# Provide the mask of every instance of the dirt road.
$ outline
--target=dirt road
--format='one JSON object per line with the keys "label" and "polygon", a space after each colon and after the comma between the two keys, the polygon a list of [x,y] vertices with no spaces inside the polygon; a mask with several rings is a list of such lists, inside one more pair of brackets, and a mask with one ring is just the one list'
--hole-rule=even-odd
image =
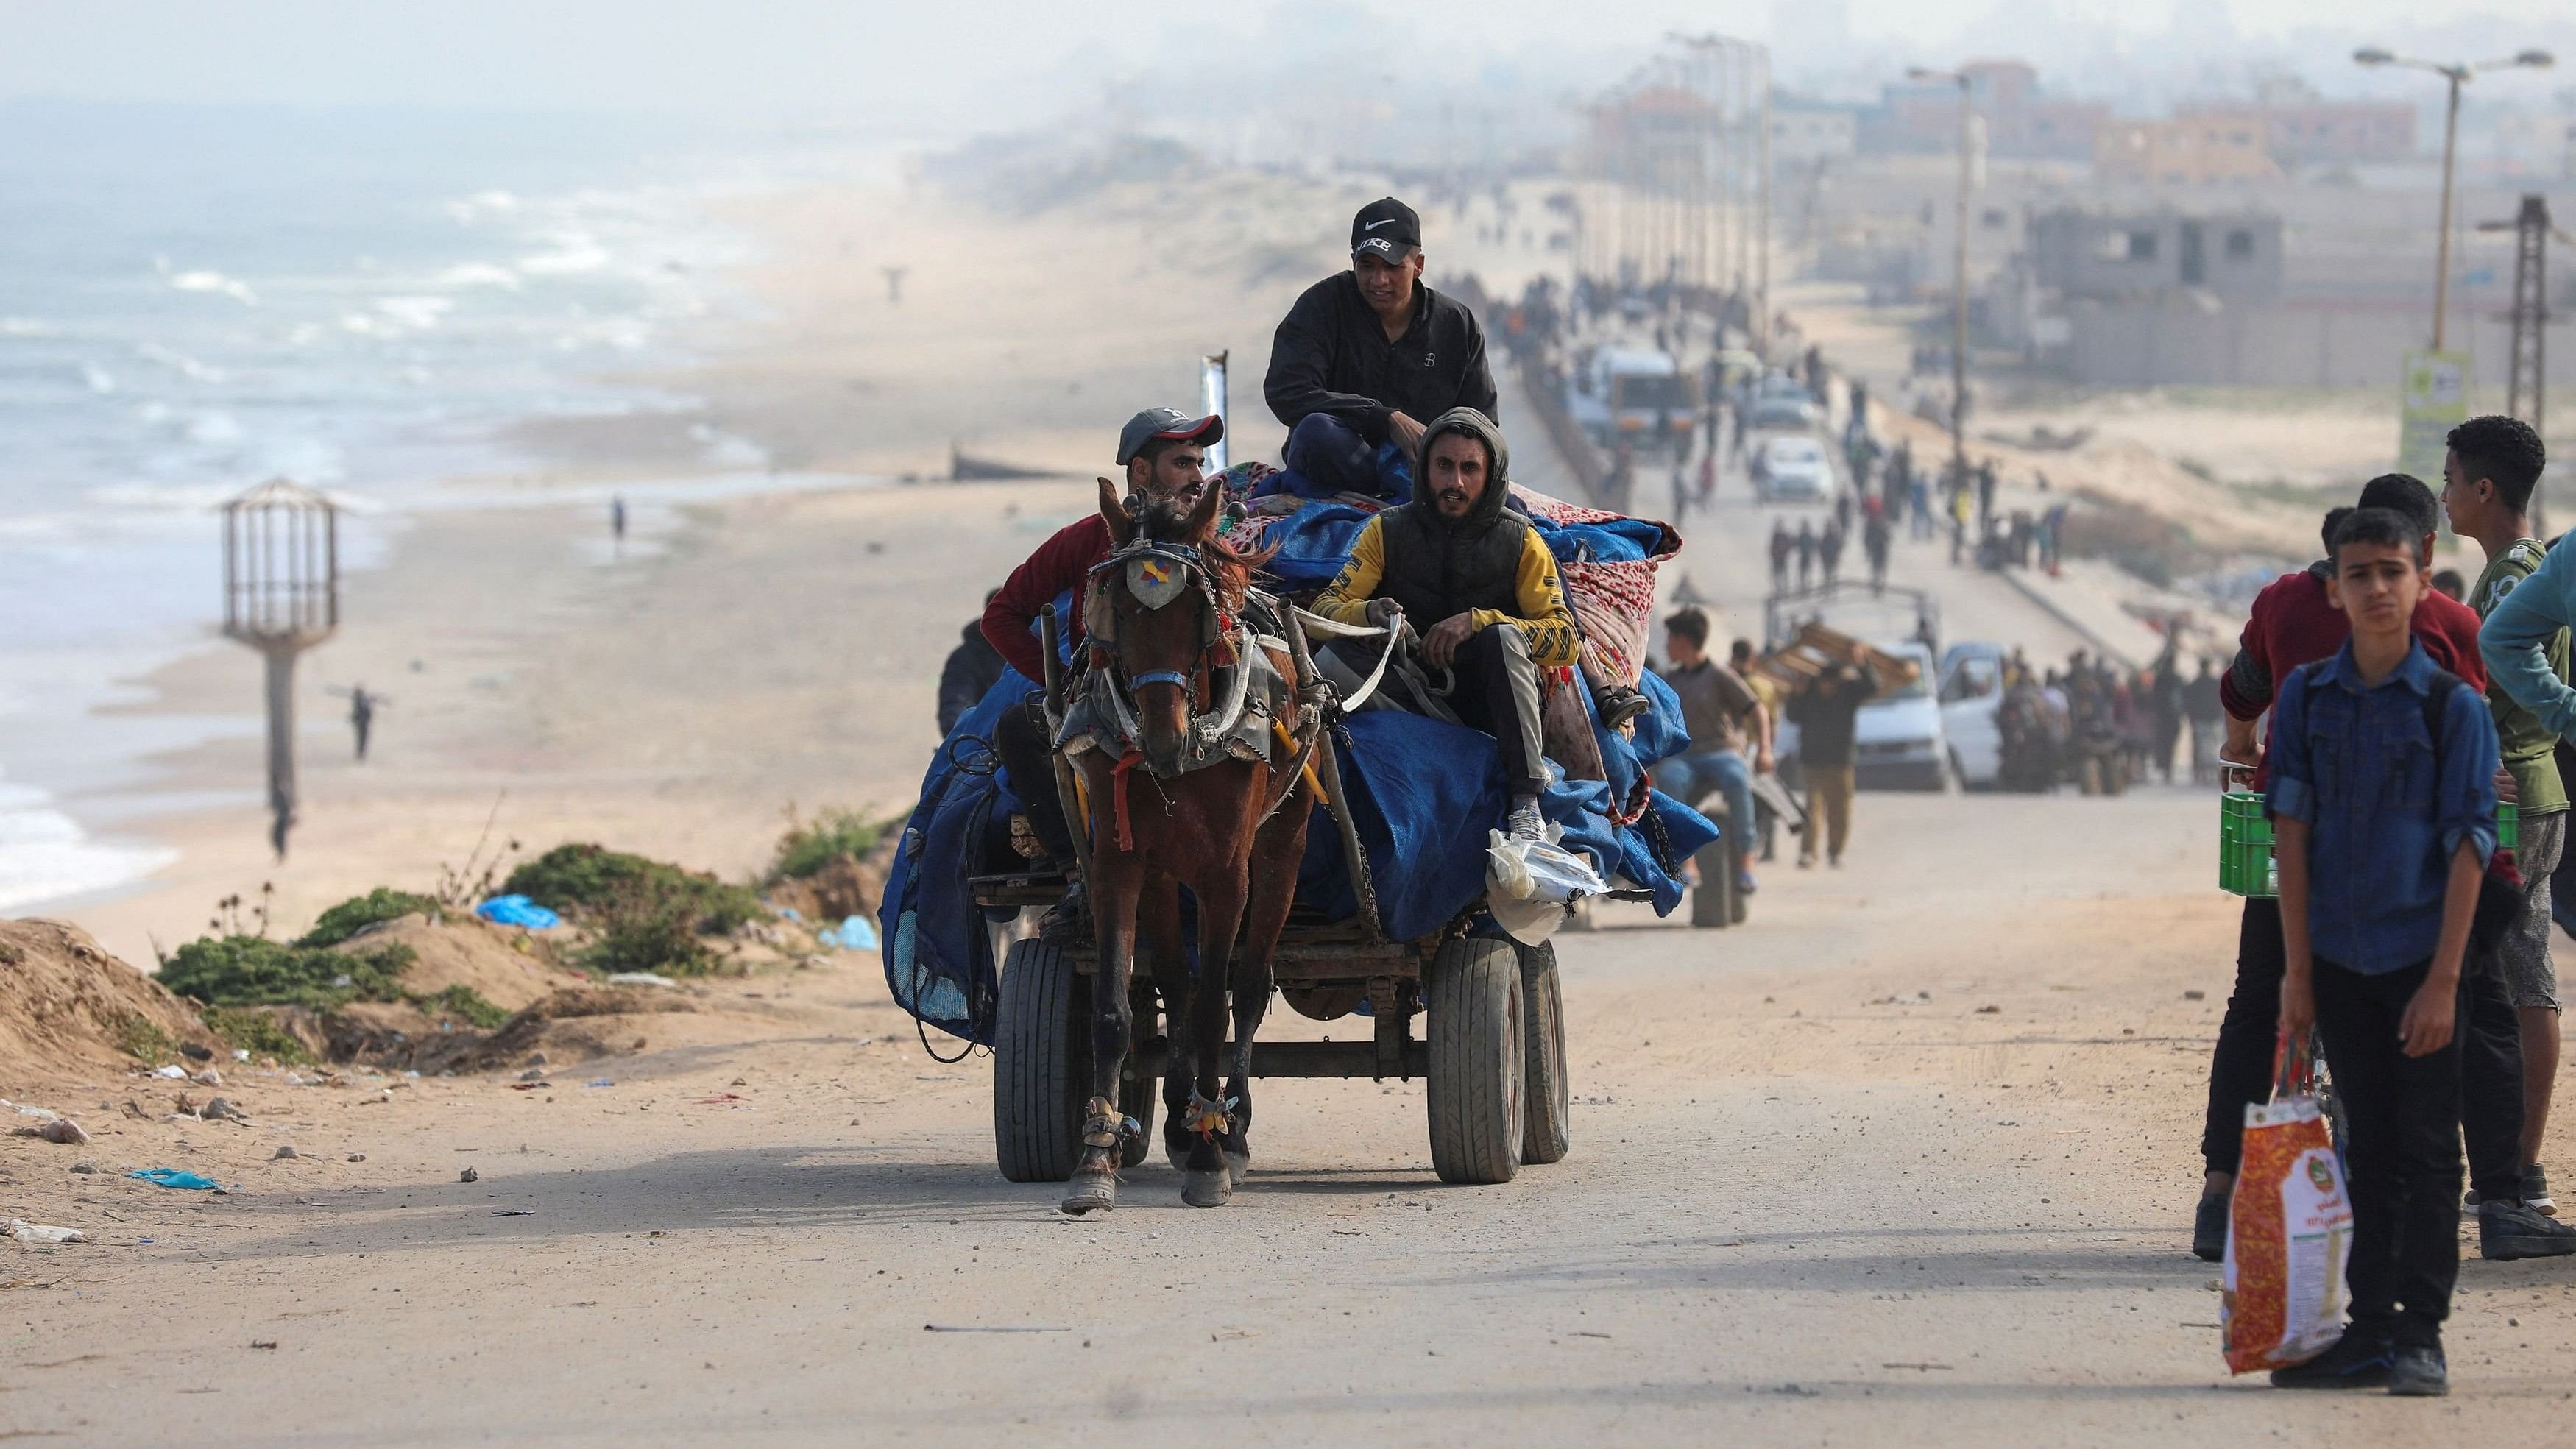
{"label": "dirt road", "polygon": [[[2232,915],[2208,887],[2206,798],[2153,791],[2123,800],[1865,796],[1847,869],[1771,873],[1748,928],[1700,934],[1634,913],[1560,940],[1579,1102],[1573,1155],[1501,1187],[1444,1188],[1429,1173],[1418,1084],[1265,1083],[1249,1188],[1221,1212],[1179,1207],[1175,1173],[1140,1168],[1108,1219],[1062,1219],[1049,1189],[1002,1183],[989,1159],[989,1064],[928,1064],[884,1001],[872,964],[739,982],[719,1004],[776,1017],[775,1040],[752,1048],[668,1047],[520,1092],[503,1080],[416,1081],[387,1093],[233,1082],[253,1125],[118,1121],[90,1148],[11,1154],[17,1211],[91,1229],[98,1242],[15,1257],[0,1429],[102,1444],[924,1442],[1558,1443],[1616,1433],[1624,1442],[2174,1444],[2340,1428],[2545,1441],[2563,1424],[2576,1295],[2562,1266],[2467,1264],[2452,1340],[2457,1396],[2443,1405],[2286,1397],[2223,1378],[2213,1270],[2185,1254],[2200,1068],[2223,993]],[[111,1173],[167,1161],[242,1183],[243,1194],[211,1199],[63,1169],[76,1151]]]}

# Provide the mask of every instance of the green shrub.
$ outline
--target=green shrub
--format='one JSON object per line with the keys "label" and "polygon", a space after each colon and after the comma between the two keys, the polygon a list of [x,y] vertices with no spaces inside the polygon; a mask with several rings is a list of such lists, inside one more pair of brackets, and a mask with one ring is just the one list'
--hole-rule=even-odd
{"label": "green shrub", "polygon": [[156,1065],[176,1060],[181,1054],[177,1043],[158,1024],[139,1014],[126,1014],[119,1023],[119,1046],[129,1055],[148,1064]]}
{"label": "green shrub", "polygon": [[158,978],[168,989],[214,1006],[299,1005],[328,1010],[354,1000],[389,1001],[404,999],[397,978],[416,957],[408,946],[388,945],[369,951],[336,951],[277,942],[255,936],[206,937],[180,945],[162,968]]}
{"label": "green shrub", "polygon": [[310,1063],[313,1058],[305,1043],[264,1011],[250,1007],[216,1007],[208,1007],[202,1016],[207,1028],[233,1048],[249,1051],[254,1059],[267,1057],[289,1066]]}
{"label": "green shrub", "polygon": [[350,898],[324,911],[311,929],[295,944],[306,947],[325,947],[340,944],[368,927],[408,915],[423,914],[435,916],[440,904],[433,897],[380,886],[363,896]]}
{"label": "green shrub", "polygon": [[443,1014],[454,1016],[479,1029],[495,1030],[508,1020],[512,1014],[483,996],[472,987],[459,983],[431,996],[415,998],[415,1004],[434,1015]]}
{"label": "green shrub", "polygon": [[596,936],[572,956],[574,965],[594,973],[653,972],[669,975],[701,975],[714,969],[719,961],[699,933],[695,909],[686,899],[631,886],[595,910]]}
{"label": "green shrub", "polygon": [[813,876],[839,856],[863,857],[874,847],[886,827],[886,822],[872,820],[853,810],[827,810],[810,821],[795,821],[780,840],[764,883],[771,884]]}
{"label": "green shrub", "polygon": [[608,915],[644,910],[656,931],[674,914],[685,917],[689,932],[721,935],[765,914],[757,896],[748,888],[723,883],[711,875],[689,872],[677,866],[591,844],[565,844],[517,867],[502,886],[505,892],[523,894],[539,904],[569,914],[590,916],[605,929]]}

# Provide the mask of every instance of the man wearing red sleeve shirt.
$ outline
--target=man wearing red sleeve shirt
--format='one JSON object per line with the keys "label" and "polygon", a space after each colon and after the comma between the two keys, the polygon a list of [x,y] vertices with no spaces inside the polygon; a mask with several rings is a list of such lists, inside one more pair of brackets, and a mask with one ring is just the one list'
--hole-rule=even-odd
{"label": "man wearing red sleeve shirt", "polygon": [[[1070,590],[1075,600],[1060,620],[1078,654],[1084,631],[1079,596],[1091,570],[1112,551],[1107,525],[1095,510],[1056,533],[1015,569],[989,602],[979,625],[984,636],[1014,669],[1031,682],[1044,682],[1044,658],[1034,630],[1039,613]],[[1116,461],[1127,470],[1129,493],[1173,497],[1187,505],[1200,493],[1206,446],[1224,436],[1220,417],[1194,417],[1171,408],[1153,408],[1134,415],[1122,431]],[[996,720],[992,743],[1039,844],[1070,874],[1076,855],[1055,787],[1042,690],[1033,690]],[[1050,912],[1044,929],[1060,930],[1079,921],[1082,885],[1077,880],[1065,900]]]}
{"label": "man wearing red sleeve shirt", "polygon": [[[2195,1254],[2210,1262],[2222,1258],[2246,1104],[2269,1100],[2285,954],[2277,899],[2248,897],[2243,904],[2236,978],[2214,1049],[2203,1143],[2206,1175],[2192,1242]],[[2241,637],[2240,650],[2220,681],[2220,696],[2227,718],[2221,762],[2255,766],[2254,790],[2266,785],[2255,732],[2283,681],[2302,665],[2334,655],[2350,635],[2349,619],[2328,600],[2325,582],[2330,567],[2323,563],[2277,578],[2255,598]],[[2427,588],[2412,617],[2412,632],[2437,664],[2483,692],[2487,676],[2477,643],[2479,617],[2465,605]],[[2373,479],[2362,491],[2358,507],[2397,511],[2422,535],[2421,561],[2430,567],[2440,509],[2429,487],[2409,475],[2392,474]],[[2327,513],[2323,532],[2328,540],[2348,509],[2338,508]]]}

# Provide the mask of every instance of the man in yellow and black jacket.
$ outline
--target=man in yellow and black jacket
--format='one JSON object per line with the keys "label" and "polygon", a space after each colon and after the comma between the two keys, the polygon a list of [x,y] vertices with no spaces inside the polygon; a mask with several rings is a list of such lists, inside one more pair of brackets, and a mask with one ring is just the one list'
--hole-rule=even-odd
{"label": "man in yellow and black jacket", "polygon": [[1518,838],[1544,838],[1537,797],[1549,779],[1541,742],[1539,670],[1575,663],[1580,642],[1551,551],[1529,521],[1507,509],[1508,449],[1498,428],[1483,412],[1460,406],[1441,415],[1426,428],[1417,457],[1412,501],[1371,518],[1355,542],[1350,560],[1312,606],[1315,612],[1345,624],[1412,624],[1416,660],[1431,671],[1453,670],[1456,683],[1445,701],[1464,723],[1497,737],[1512,798],[1507,828]]}

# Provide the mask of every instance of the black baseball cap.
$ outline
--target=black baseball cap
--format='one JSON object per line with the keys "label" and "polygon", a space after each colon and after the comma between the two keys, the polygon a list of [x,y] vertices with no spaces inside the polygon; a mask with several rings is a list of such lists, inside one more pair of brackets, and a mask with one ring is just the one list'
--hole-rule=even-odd
{"label": "black baseball cap", "polygon": [[1376,256],[1390,262],[1400,261],[1411,251],[1421,246],[1420,221],[1414,210],[1396,198],[1388,197],[1375,201],[1360,209],[1353,221],[1351,247],[1354,258],[1365,255]]}
{"label": "black baseball cap", "polygon": [[1149,442],[1159,439],[1185,440],[1209,443],[1223,438],[1223,419],[1213,415],[1194,418],[1178,409],[1163,407],[1142,410],[1129,420],[1122,430],[1115,462],[1122,467],[1137,456]]}

